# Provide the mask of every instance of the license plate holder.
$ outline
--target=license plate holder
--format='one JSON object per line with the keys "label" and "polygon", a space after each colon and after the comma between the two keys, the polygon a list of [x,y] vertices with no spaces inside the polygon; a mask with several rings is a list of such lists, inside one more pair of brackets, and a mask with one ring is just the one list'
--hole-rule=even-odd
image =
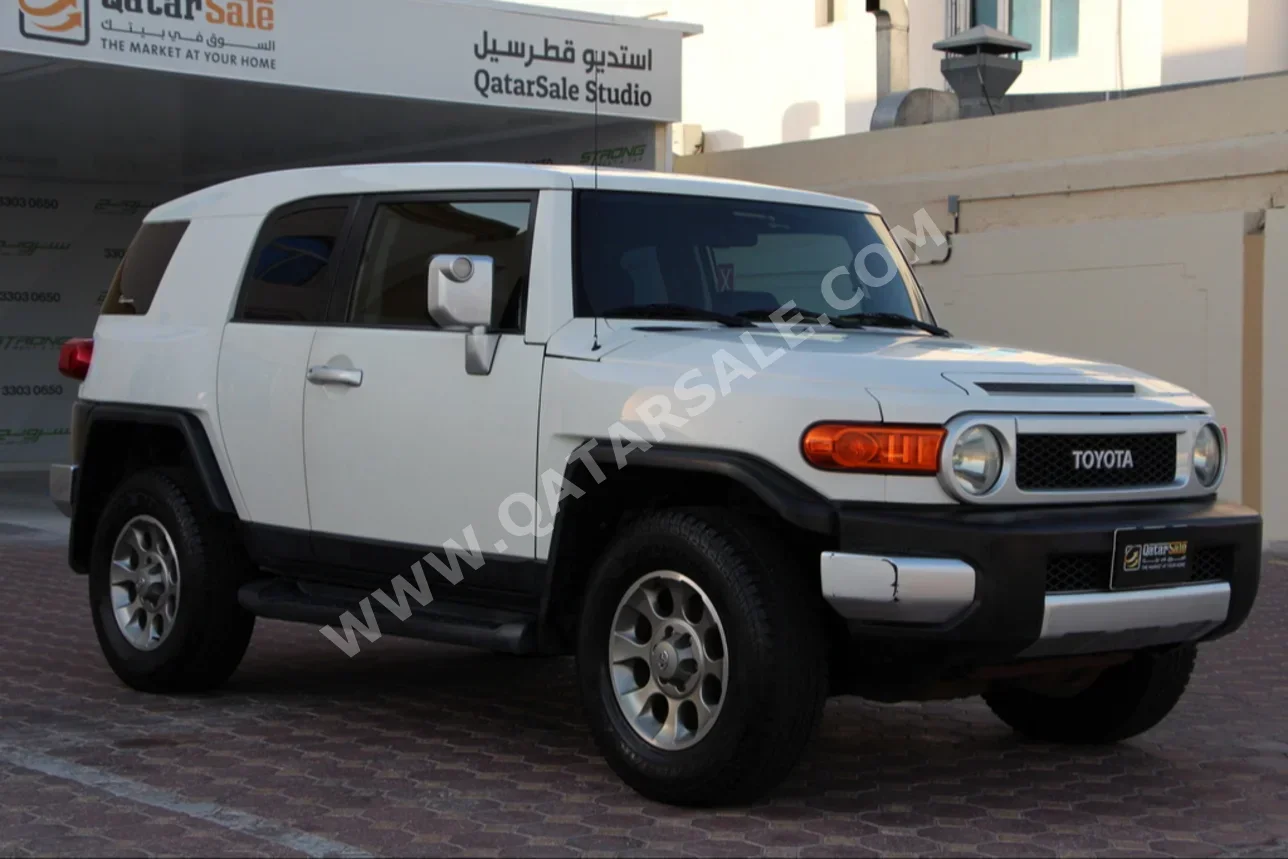
{"label": "license plate holder", "polygon": [[1110,582],[1110,590],[1125,590],[1182,584],[1188,582],[1192,571],[1193,549],[1190,538],[1190,530],[1183,526],[1164,526],[1160,527],[1115,529]]}

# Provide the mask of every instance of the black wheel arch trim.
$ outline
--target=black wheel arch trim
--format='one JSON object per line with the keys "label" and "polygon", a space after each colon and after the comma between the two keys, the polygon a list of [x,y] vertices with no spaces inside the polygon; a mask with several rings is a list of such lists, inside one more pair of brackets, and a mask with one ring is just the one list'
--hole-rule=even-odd
{"label": "black wheel arch trim", "polygon": [[76,404],[78,426],[83,427],[83,434],[74,442],[78,448],[72,452],[81,470],[81,478],[77,483],[77,497],[72,499],[74,510],[71,539],[69,543],[69,563],[77,573],[88,573],[88,542],[95,524],[86,520],[79,496],[93,479],[93,464],[86,460],[86,454],[91,448],[96,427],[106,424],[142,425],[173,429],[179,433],[190,456],[199,482],[212,508],[219,513],[236,515],[236,508],[205,428],[195,414],[180,408],[83,401]]}
{"label": "black wheel arch trim", "polygon": [[[648,449],[631,450],[629,464],[632,470],[653,469],[702,473],[726,478],[750,491],[785,521],[804,530],[822,534],[833,534],[838,526],[835,505],[823,495],[772,463],[757,456],[737,451],[672,445],[652,444]],[[610,440],[596,438],[588,456],[598,464],[617,470],[617,455]],[[574,458],[565,470],[565,480],[580,460]],[[609,474],[609,468],[604,468],[605,475]]]}
{"label": "black wheel arch trim", "polygon": [[183,437],[185,444],[192,456],[197,475],[213,507],[220,513],[234,513],[235,508],[222,471],[219,466],[207,433],[199,418],[191,412],[179,408],[108,403],[92,403],[86,421],[86,445],[92,437],[95,425],[104,422],[142,424],[177,429]]}
{"label": "black wheel arch trim", "polygon": [[[784,521],[803,530],[827,536],[835,535],[838,525],[836,506],[823,495],[772,463],[755,455],[729,450],[651,443],[647,449],[630,449],[627,462],[633,474],[646,469],[710,475],[725,478],[749,491]],[[544,650],[561,650],[561,638],[551,615],[568,569],[560,562],[569,555],[567,517],[564,501],[556,516],[546,563],[546,573],[540,606],[540,643]],[[619,468],[612,440],[598,438],[586,440],[577,450],[590,446],[585,455],[603,470],[607,484]],[[567,461],[563,476],[564,481],[576,485],[573,474],[587,469],[578,455]]]}

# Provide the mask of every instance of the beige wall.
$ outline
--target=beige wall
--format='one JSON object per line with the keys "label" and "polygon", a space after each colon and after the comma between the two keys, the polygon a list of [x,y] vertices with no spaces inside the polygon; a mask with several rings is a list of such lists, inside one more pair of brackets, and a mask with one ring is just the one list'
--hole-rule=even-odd
{"label": "beige wall", "polygon": [[[1218,177],[1264,172],[1275,164],[1273,158],[1253,162],[1243,151],[1258,137],[1279,146],[1288,129],[1288,81],[1287,77],[1255,80],[1051,110],[1006,115],[811,141],[792,145],[688,157],[676,160],[680,172],[743,177],[813,188],[861,190],[882,182],[901,186],[912,180],[944,191],[967,181],[977,194],[1022,196],[1060,191],[1126,187],[1188,176]],[[1080,175],[1067,177],[1046,167],[1054,161]],[[1208,156],[1207,163],[1191,167],[1184,163],[1190,155]],[[1117,168],[1117,175],[1107,177],[1097,172],[1101,164]],[[1288,161],[1280,160],[1278,170],[1288,171]]]}
{"label": "beige wall", "polygon": [[[1165,13],[1163,20],[1162,83],[1167,84],[1189,81],[1237,77],[1245,74],[1247,44],[1249,37],[1249,0],[1165,0]],[[1283,0],[1271,0],[1282,5]]]}
{"label": "beige wall", "polygon": [[1288,68],[1288,3],[1283,0],[1249,0],[1248,17],[1248,36],[1245,59],[1245,74],[1251,75],[1281,71]]}
{"label": "beige wall", "polygon": [[1242,501],[1258,510],[1263,508],[1263,463],[1265,456],[1263,442],[1265,357],[1264,352],[1265,235],[1264,231],[1265,213],[1257,213],[1244,237],[1243,272],[1243,337],[1242,372],[1243,424],[1241,437],[1236,437],[1242,448]]}
{"label": "beige wall", "polygon": [[947,90],[948,86],[940,70],[940,62],[945,56],[941,53],[933,50],[930,46],[949,35],[946,31],[947,18],[944,0],[906,0],[909,16],[909,87]]}
{"label": "beige wall", "polygon": [[[1266,213],[1265,232],[1263,328],[1264,370],[1262,391],[1264,404],[1261,422],[1261,434],[1263,442],[1261,508],[1268,522],[1281,523],[1288,520],[1288,458],[1280,453],[1288,421],[1288,336],[1284,335],[1283,324],[1288,318],[1288,210],[1278,208]],[[1276,539],[1288,539],[1288,528],[1277,527],[1268,535]]]}
{"label": "beige wall", "polygon": [[901,129],[751,150],[677,159],[676,170],[809,188],[873,201],[895,222],[911,227],[913,213],[924,207],[946,231],[954,226],[945,206],[949,195],[960,197],[960,218],[949,262],[916,268],[941,316],[956,332],[969,337],[1117,361],[1187,385],[1212,402],[1233,443],[1224,496],[1240,500],[1244,492],[1244,460],[1257,473],[1247,482],[1248,500],[1265,507],[1268,538],[1288,540],[1288,463],[1272,456],[1278,428],[1288,423],[1288,339],[1279,330],[1288,313],[1288,144],[1288,78],[1270,78],[1061,109]]}

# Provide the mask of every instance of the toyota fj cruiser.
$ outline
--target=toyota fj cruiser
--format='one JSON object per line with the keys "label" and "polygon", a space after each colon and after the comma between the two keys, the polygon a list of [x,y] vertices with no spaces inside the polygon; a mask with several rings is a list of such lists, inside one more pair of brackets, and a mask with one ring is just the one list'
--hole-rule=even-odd
{"label": "toyota fj cruiser", "polygon": [[1196,647],[1242,625],[1259,586],[1262,523],[1255,511],[1216,500],[1227,460],[1226,440],[1207,403],[1182,388],[1118,366],[964,342],[938,327],[900,248],[875,208],[853,200],[743,183],[639,172],[490,164],[407,164],[299,170],[247,177],[194,193],[154,209],[138,232],[113,281],[92,339],[67,344],[60,368],[83,382],[73,416],[72,464],[53,467],[50,492],[71,518],[70,566],[87,577],[94,625],[108,663],[127,685],[156,693],[215,688],[237,668],[257,616],[314,623],[350,655],[384,632],[524,654],[575,654],[586,719],[611,768],[645,796],[685,804],[745,802],[778,783],[798,759],[830,694],[894,701],[980,695],[1003,721],[1026,736],[1067,744],[1116,742],[1152,728],[1177,704],[1195,665]]}

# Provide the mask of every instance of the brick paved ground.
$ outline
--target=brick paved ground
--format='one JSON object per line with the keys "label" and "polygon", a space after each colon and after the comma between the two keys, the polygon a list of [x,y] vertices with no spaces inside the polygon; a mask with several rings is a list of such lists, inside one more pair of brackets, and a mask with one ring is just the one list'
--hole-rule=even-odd
{"label": "brick paved ground", "polygon": [[934,854],[1001,856],[1094,855],[1267,856],[1288,854],[1288,562],[1268,563],[1263,595],[1248,626],[1235,637],[1204,648],[1192,689],[1168,722],[1139,740],[1108,750],[1075,751],[1018,742],[976,701],[884,707],[846,699],[832,702],[806,762],[774,799],[750,809],[708,814],[653,805],[623,787],[600,760],[581,726],[569,661],[496,656],[388,638],[349,661],[312,628],[261,621],[245,663],[226,690],[201,698],[147,697],[123,689],[102,661],[91,630],[84,581],[66,571],[61,544],[0,524],[0,652],[0,855],[296,855],[300,854],[789,856]]}

